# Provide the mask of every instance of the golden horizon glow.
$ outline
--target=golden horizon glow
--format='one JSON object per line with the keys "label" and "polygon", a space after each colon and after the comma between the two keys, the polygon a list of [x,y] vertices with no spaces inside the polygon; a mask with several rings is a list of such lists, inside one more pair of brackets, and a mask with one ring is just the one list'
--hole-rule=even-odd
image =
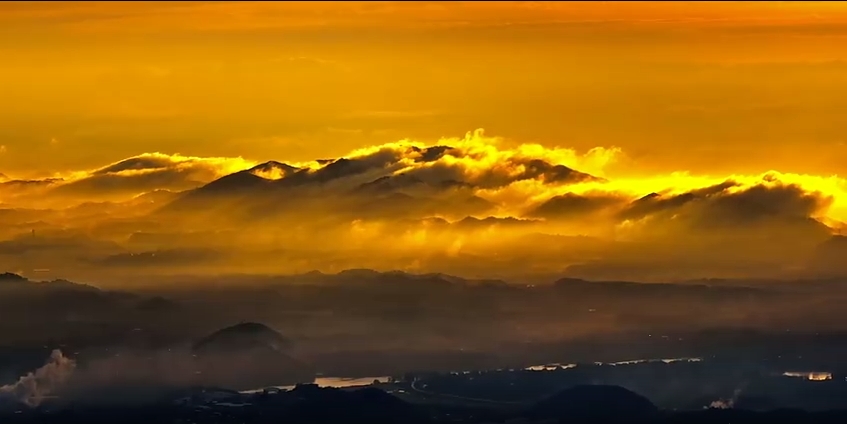
{"label": "golden horizon glow", "polygon": [[[38,224],[60,234],[78,231],[97,255],[142,244],[152,250],[184,242],[160,233],[170,226],[195,234],[241,231],[232,241],[242,253],[295,241],[307,249],[323,249],[316,239],[334,239],[352,264],[374,260],[360,251],[408,255],[381,261],[425,270],[440,266],[435,257],[459,258],[468,253],[503,260],[499,248],[517,255],[523,238],[537,233],[627,242],[610,249],[618,266],[678,255],[683,262],[697,255],[707,264],[685,272],[724,267],[728,275],[744,274],[747,262],[770,272],[769,261],[799,268],[827,238],[844,230],[847,216],[847,142],[842,121],[847,102],[847,9],[841,3],[817,2],[224,2],[5,2],[0,5],[0,58],[0,205],[18,220],[2,234],[16,243]],[[566,263],[591,264],[606,253],[575,244],[568,260],[550,252],[545,266],[552,269]],[[268,182],[241,175],[204,192],[195,188],[271,161],[279,161],[250,171]],[[340,261],[310,250],[285,266],[309,267],[319,260]],[[627,247],[629,242],[648,243],[652,257]],[[719,241],[733,246],[726,252],[714,253]]]}
{"label": "golden horizon glow", "polygon": [[640,2],[636,3],[570,2],[335,3],[327,2],[4,2],[0,7],[0,79],[6,106],[0,106],[0,173],[39,176],[95,167],[145,152],[176,152],[195,157],[245,157],[260,163],[275,157],[302,162],[408,138],[428,143],[481,126],[512,143],[568,147],[582,153],[599,146],[616,146],[628,153],[633,173],[760,174],[769,170],[801,174],[845,174],[845,164],[836,159],[847,152],[837,113],[844,108],[844,48],[847,8],[832,2]]}

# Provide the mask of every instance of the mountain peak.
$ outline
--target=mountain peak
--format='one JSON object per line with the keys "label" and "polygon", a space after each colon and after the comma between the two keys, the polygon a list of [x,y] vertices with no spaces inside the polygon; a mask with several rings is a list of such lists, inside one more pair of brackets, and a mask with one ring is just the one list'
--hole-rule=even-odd
{"label": "mountain peak", "polygon": [[205,191],[224,191],[245,189],[252,188],[267,183],[267,180],[248,171],[242,171],[227,175],[209,183],[199,189]]}
{"label": "mountain peak", "polygon": [[14,273],[7,272],[0,274],[0,283],[25,283],[29,281],[28,279],[20,275]]}
{"label": "mountain peak", "polygon": [[194,347],[194,351],[224,350],[262,348],[267,348],[272,350],[279,351],[289,348],[292,343],[279,333],[263,324],[252,322],[243,322],[232,326],[224,328],[213,333],[197,342]]}
{"label": "mountain peak", "polygon": [[[533,409],[533,413],[539,418],[558,419],[566,419],[582,422],[586,421],[597,422],[644,422],[655,417],[659,409],[646,398],[622,387],[605,385],[579,385],[561,391],[549,398],[538,403]],[[604,409],[595,407],[601,404],[605,405]]]}
{"label": "mountain peak", "polygon": [[301,169],[285,163],[274,161],[269,161],[255,166],[247,170],[247,172],[254,175],[262,178],[275,180],[284,178],[289,175]]}

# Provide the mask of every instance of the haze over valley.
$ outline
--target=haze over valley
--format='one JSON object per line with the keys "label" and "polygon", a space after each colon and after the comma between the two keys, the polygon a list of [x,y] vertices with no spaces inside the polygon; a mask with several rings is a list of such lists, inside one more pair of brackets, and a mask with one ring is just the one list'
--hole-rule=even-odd
{"label": "haze over valley", "polygon": [[0,423],[379,423],[630,422],[843,422],[847,379],[847,188],[843,115],[847,93],[844,42],[847,8],[836,2],[222,2],[5,2],[0,8],[0,292]]}

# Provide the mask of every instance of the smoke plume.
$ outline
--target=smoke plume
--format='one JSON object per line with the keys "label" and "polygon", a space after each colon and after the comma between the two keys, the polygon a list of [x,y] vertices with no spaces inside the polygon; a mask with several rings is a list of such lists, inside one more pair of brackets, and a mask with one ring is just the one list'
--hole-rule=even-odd
{"label": "smoke plume", "polygon": [[738,388],[733,392],[733,396],[729,399],[719,399],[711,402],[707,409],[733,409],[736,402],[742,391],[742,388]]}
{"label": "smoke plume", "polygon": [[72,374],[76,366],[76,362],[74,360],[64,356],[60,350],[53,350],[46,364],[38,369],[19,378],[17,382],[13,384],[0,387],[0,395],[6,396],[10,395],[19,401],[33,407],[37,406],[51,393],[65,383]]}

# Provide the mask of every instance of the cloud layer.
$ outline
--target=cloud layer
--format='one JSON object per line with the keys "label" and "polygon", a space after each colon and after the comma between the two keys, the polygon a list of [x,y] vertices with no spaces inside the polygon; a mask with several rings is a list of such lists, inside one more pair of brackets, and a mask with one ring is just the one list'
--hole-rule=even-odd
{"label": "cloud layer", "polygon": [[5,181],[0,182],[0,193],[13,204],[18,203],[36,205],[41,202],[51,206],[69,205],[86,201],[111,200],[125,200],[139,195],[157,190],[180,191],[195,188],[222,176],[250,167],[256,163],[239,158],[192,157],[177,154],[171,155],[156,152],[143,154],[118,161],[96,169],[65,173],[49,178],[34,180],[24,180],[7,177]]}
{"label": "cloud layer", "polygon": [[0,233],[9,247],[0,253],[18,267],[74,263],[76,267],[111,272],[140,267],[164,270],[233,269],[306,271],[340,266],[456,272],[571,272],[581,276],[675,278],[771,274],[813,263],[818,247],[830,238],[847,215],[844,179],[772,172],[761,175],[699,176],[683,173],[642,177],[625,176],[615,170],[625,153],[615,148],[596,148],[581,154],[573,150],[512,143],[477,130],[459,138],[448,138],[429,144],[406,140],[355,150],[342,157],[301,163],[274,161],[259,163],[239,158],[204,158],[156,153],[135,156],[89,171],[70,173],[51,180],[25,181],[11,179],[0,184],[7,207],[2,211],[9,225]]}

